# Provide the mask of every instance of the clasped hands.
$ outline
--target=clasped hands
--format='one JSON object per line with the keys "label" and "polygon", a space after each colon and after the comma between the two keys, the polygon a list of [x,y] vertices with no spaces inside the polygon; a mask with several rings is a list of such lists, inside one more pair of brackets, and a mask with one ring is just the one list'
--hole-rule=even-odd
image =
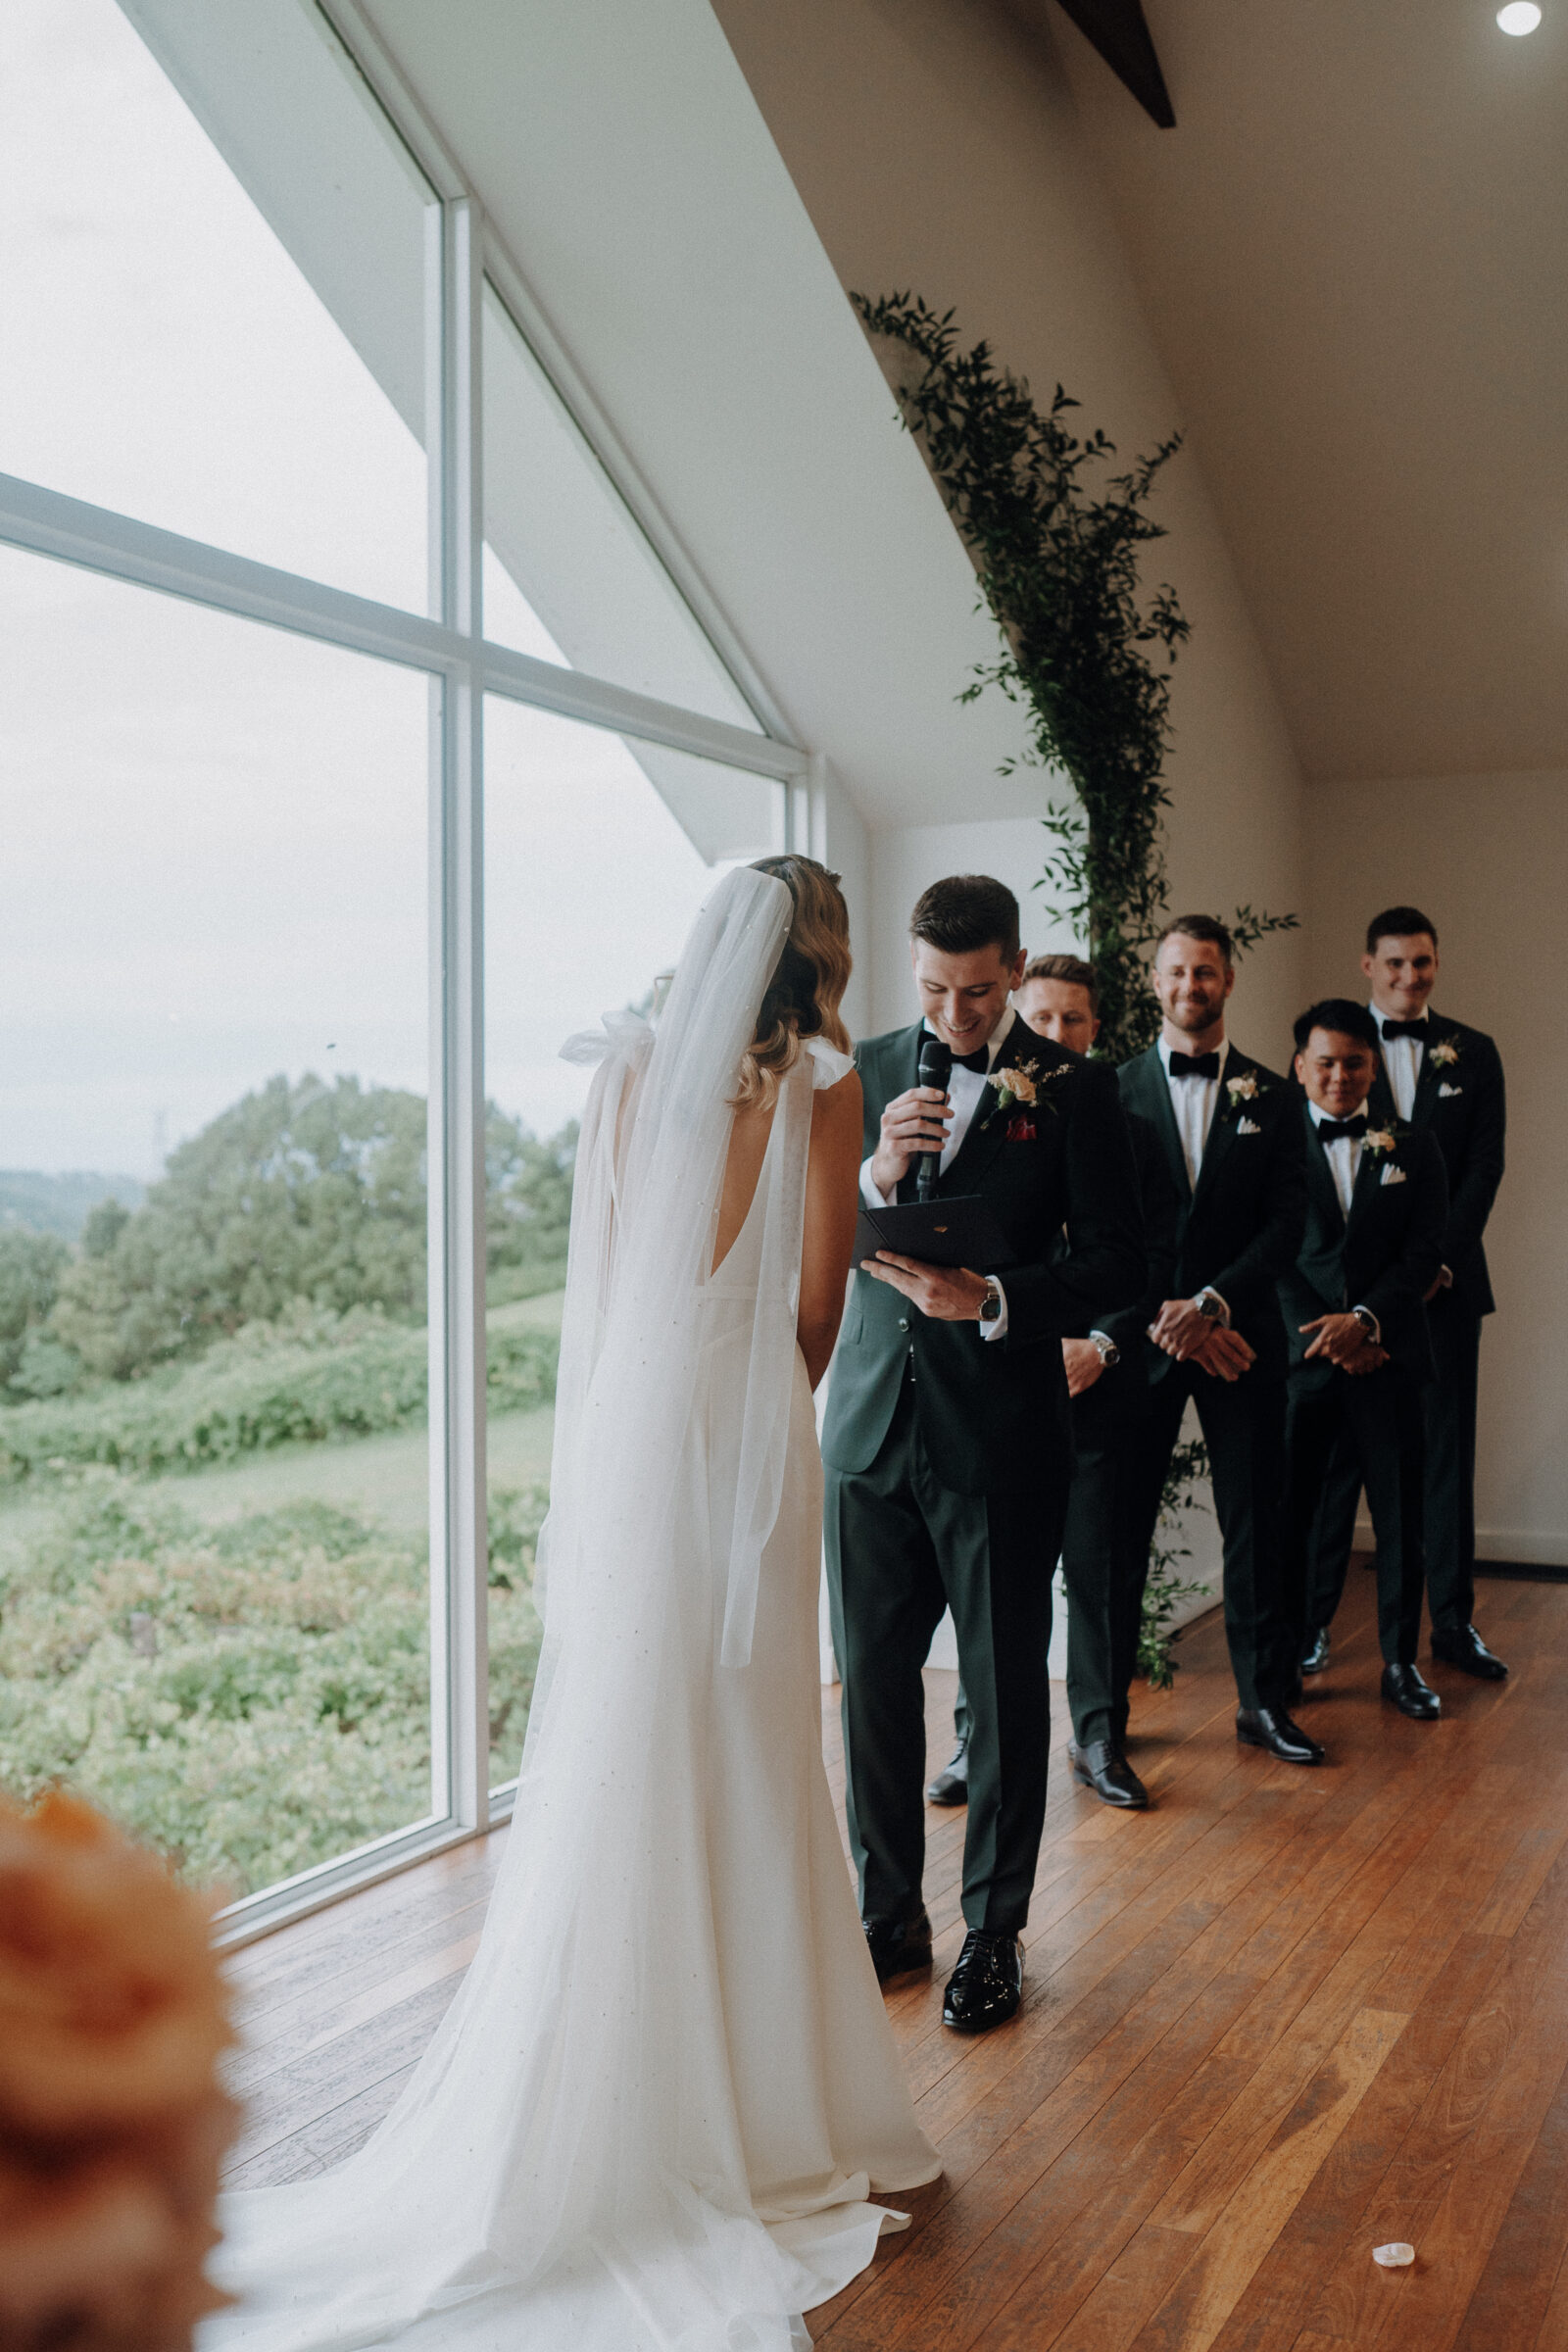
{"label": "clasped hands", "polygon": [[1328,1313],[1298,1327],[1300,1333],[1313,1335],[1305,1351],[1305,1359],[1324,1358],[1351,1376],[1362,1376],[1380,1369],[1390,1361],[1388,1351],[1371,1339],[1363,1324],[1350,1312]]}
{"label": "clasped hands", "polygon": [[1192,1299],[1166,1299],[1153,1323],[1148,1327],[1148,1338],[1178,1362],[1193,1361],[1210,1375],[1233,1383],[1254,1363],[1256,1350],[1239,1333],[1217,1321],[1203,1316]]}

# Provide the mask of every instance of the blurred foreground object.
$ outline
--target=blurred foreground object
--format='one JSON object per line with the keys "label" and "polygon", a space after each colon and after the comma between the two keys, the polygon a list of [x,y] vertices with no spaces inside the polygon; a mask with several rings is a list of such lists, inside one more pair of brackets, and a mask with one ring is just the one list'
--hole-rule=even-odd
{"label": "blurred foreground object", "polygon": [[25,1810],[0,1795],[0,2352],[185,2352],[196,2320],[224,2301],[204,2278],[220,2161],[238,2114],[216,2081],[216,2061],[232,2036],[209,1931],[212,1904],[175,1884],[164,1865],[80,1802],[52,1793]]}

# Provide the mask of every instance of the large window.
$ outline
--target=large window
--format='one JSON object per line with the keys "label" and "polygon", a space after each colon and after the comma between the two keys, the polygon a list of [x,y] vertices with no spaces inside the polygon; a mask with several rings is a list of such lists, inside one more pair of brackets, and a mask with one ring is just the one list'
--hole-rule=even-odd
{"label": "large window", "polygon": [[265,0],[17,0],[0,26],[0,281],[13,358],[0,390],[0,794],[7,851],[0,897],[0,1783],[74,1782],[235,1898],[224,1928],[235,1938],[487,1824],[517,1766],[537,1646],[531,1552],[545,1499],[574,1122],[586,1082],[558,1047],[608,1008],[644,1004],[719,867],[781,845],[808,817],[805,756],[767,734],[662,562],[633,482],[602,464],[494,287],[520,283],[420,121],[317,12]]}

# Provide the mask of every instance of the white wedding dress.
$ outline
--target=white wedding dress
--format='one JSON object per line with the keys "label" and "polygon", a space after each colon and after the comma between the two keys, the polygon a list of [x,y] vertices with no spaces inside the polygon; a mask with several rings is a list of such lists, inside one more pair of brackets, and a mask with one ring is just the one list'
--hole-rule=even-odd
{"label": "white wedding dress", "polygon": [[545,1570],[545,1645],[513,1825],[480,1949],[429,2050],[387,2120],[356,2157],[318,2180],[225,2198],[217,2278],[239,2301],[202,2328],[202,2352],[316,2352],[384,2344],[430,2352],[775,2352],[808,2340],[799,2315],[834,2294],[867,2264],[890,2214],[866,2197],[929,2181],[941,2168],[915,2121],[860,1930],[820,1758],[817,1629],[821,1475],[810,1391],[795,1339],[811,1090],[842,1078],[848,1059],[814,1044],[783,1082],[757,1194],[737,1242],[710,1273],[735,1075],[791,916],[784,884],[745,867],[722,878],[700,915],[655,1031],[627,1017],[609,1022],[579,1144]]}

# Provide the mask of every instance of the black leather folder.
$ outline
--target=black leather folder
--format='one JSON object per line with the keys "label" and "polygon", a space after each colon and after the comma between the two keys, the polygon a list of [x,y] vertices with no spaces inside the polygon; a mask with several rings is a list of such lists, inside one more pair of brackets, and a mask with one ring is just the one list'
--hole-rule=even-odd
{"label": "black leather folder", "polygon": [[914,1260],[947,1267],[966,1267],[979,1273],[998,1271],[1015,1260],[992,1202],[980,1195],[874,1207],[860,1206],[855,1245],[855,1265],[884,1250]]}

